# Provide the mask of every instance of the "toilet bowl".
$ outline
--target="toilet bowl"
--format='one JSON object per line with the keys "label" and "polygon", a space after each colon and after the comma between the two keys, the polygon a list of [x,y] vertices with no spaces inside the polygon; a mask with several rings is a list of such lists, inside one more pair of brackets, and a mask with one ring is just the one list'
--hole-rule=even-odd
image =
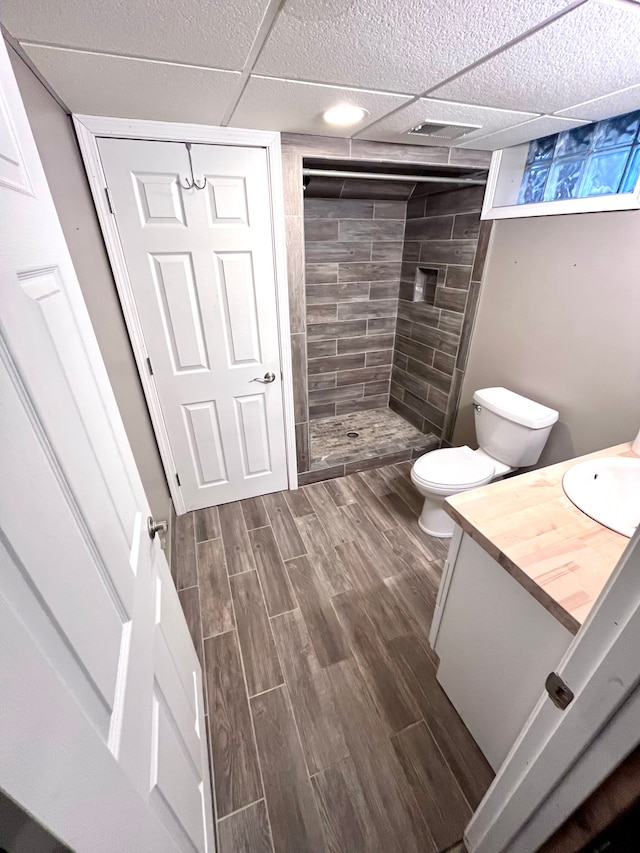
{"label": "toilet bowl", "polygon": [[490,388],[477,391],[473,397],[476,431],[480,446],[476,451],[466,446],[434,450],[416,459],[411,471],[411,481],[425,500],[418,523],[421,531],[438,538],[452,538],[455,522],[445,511],[444,502],[447,497],[485,485],[522,466],[536,464],[553,425],[558,420],[558,412],[503,388]]}

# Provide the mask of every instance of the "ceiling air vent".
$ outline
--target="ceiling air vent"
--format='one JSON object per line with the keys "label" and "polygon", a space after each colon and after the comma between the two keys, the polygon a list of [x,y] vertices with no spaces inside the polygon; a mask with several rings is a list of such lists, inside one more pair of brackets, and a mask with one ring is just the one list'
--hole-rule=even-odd
{"label": "ceiling air vent", "polygon": [[456,139],[481,128],[481,126],[475,125],[465,125],[449,124],[433,122],[424,122],[407,131],[409,135],[413,135],[433,138],[446,139]]}

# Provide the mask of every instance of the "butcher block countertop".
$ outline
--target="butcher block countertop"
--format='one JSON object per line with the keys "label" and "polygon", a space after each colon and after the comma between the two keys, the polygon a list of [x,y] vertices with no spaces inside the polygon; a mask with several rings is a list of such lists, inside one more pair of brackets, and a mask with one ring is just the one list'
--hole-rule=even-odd
{"label": "butcher block countertop", "polygon": [[494,483],[450,497],[445,502],[446,510],[456,523],[525,588],[574,635],[583,623],[617,563],[629,540],[594,521],[575,507],[566,496],[562,487],[562,478],[566,470],[583,460],[612,456],[633,456],[630,442]]}

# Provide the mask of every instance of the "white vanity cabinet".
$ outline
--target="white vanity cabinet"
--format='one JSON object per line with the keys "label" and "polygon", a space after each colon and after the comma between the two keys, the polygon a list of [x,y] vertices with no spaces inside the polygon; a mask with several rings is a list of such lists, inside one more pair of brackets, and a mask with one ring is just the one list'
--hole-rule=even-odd
{"label": "white vanity cabinet", "polygon": [[469,535],[456,525],[442,577],[429,639],[440,660],[437,679],[495,771],[499,768],[538,700],[545,694],[545,679],[557,666],[574,636]]}

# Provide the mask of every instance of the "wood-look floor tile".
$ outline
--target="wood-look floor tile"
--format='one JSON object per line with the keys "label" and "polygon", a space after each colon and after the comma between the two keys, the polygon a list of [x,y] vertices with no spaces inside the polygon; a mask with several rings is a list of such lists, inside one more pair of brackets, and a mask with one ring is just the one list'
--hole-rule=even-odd
{"label": "wood-look floor tile", "polygon": [[337,545],[335,551],[350,580],[350,588],[365,590],[377,584],[381,581],[376,565],[376,561],[372,556],[370,551],[366,549],[360,541],[353,541]]}
{"label": "wood-look floor tile", "polygon": [[252,571],[230,577],[231,588],[237,624],[237,631],[244,664],[249,695],[257,694],[283,683],[283,678],[275,645],[257,572]]}
{"label": "wood-look floor tile", "polygon": [[214,506],[199,510],[194,513],[195,519],[195,528],[196,542],[200,542],[221,537],[218,507]]}
{"label": "wood-look floor tile", "polygon": [[346,518],[331,498],[323,482],[303,487],[317,516],[332,544],[336,545],[346,542],[353,541],[356,537],[356,533],[349,524]]}
{"label": "wood-look floor tile", "polygon": [[380,849],[374,821],[369,812],[364,793],[357,776],[352,759],[346,759],[312,777],[312,781],[324,829],[328,853],[368,853]]}
{"label": "wood-look floor tile", "polygon": [[392,740],[399,760],[411,785],[428,827],[438,850],[446,848],[458,841],[463,835],[464,830],[472,815],[472,811],[427,726],[422,721],[393,736]]}
{"label": "wood-look floor tile", "polygon": [[[428,637],[431,624],[437,596],[437,587],[433,582],[431,577],[420,564],[414,564],[412,568],[407,568],[407,571],[386,580],[386,584],[404,605],[404,611],[413,622],[416,631],[424,638]],[[439,659],[427,643],[425,647],[426,652],[437,665]]]}
{"label": "wood-look floor tile", "polygon": [[379,497],[388,493],[389,489],[388,483],[380,472],[380,470],[376,468],[363,471],[356,475],[361,479],[372,492],[375,495]]}
{"label": "wood-look floor tile", "polygon": [[401,637],[386,644],[403,670],[404,678],[409,685],[425,721],[471,807],[476,808],[493,779],[494,774],[479,748],[436,680],[436,668],[417,637]]}
{"label": "wood-look floor tile", "polygon": [[218,506],[222,538],[224,544],[228,575],[233,575],[252,570],[256,568],[248,537],[242,509],[239,502]]}
{"label": "wood-look floor tile", "polygon": [[420,719],[420,713],[415,700],[405,684],[400,670],[382,641],[376,634],[375,627],[367,615],[364,603],[358,590],[341,594],[333,599],[333,604],[350,642],[351,647],[370,690],[382,715],[386,719],[390,732],[397,732]]}
{"label": "wood-look floor tile", "polygon": [[273,853],[268,819],[264,799],[219,821],[218,825],[219,853]]}
{"label": "wood-look floor tile", "polygon": [[200,607],[199,592],[198,587],[192,587],[178,591],[181,606],[185,616],[191,637],[202,668],[204,666],[202,640],[202,628]]}
{"label": "wood-look floor tile", "polygon": [[395,519],[380,499],[372,493],[363,479],[363,474],[351,474],[348,479],[351,481],[351,487],[358,496],[359,504],[363,507],[373,523],[379,531],[384,531],[396,524]]}
{"label": "wood-look floor tile", "polygon": [[299,518],[313,513],[313,509],[303,489],[299,488],[285,492],[284,495],[288,506],[294,518]]}
{"label": "wood-look floor tile", "polygon": [[177,585],[178,589],[186,588],[197,585],[196,552],[194,522],[194,516],[193,511],[176,517],[174,535],[176,539],[175,548]]}
{"label": "wood-look floor tile", "polygon": [[422,540],[419,530],[413,535],[400,525],[383,532],[385,537],[391,546],[394,552],[408,567],[417,564],[424,567],[425,571],[431,575],[436,586],[438,585],[441,575],[440,563],[438,558],[434,556],[434,550],[431,546],[431,538],[423,534],[426,541]]}
{"label": "wood-look floor tile", "polygon": [[203,638],[230,631],[234,626],[233,612],[225,558],[225,549],[220,539],[213,539],[198,543],[197,549],[198,563],[198,579],[200,591],[200,602]]}
{"label": "wood-look floor tile", "polygon": [[391,587],[382,582],[360,593],[363,605],[369,618],[373,624],[377,635],[385,641],[391,640],[414,632],[415,625],[411,615],[405,603]]}
{"label": "wood-look floor tile", "polygon": [[269,617],[291,610],[297,606],[291,589],[287,573],[271,527],[267,526],[249,530],[249,537],[262,587]]}
{"label": "wood-look floor tile", "polygon": [[342,727],[349,754],[366,803],[371,829],[376,835],[376,842],[370,845],[369,850],[393,853],[432,853],[435,849],[408,782],[398,761],[382,721],[361,674],[354,661],[342,661],[327,669],[335,705]]}
{"label": "wood-look floor tile", "polygon": [[366,551],[372,555],[378,575],[382,580],[404,570],[405,566],[401,558],[396,554],[383,534],[374,524],[361,505],[348,505],[341,508],[349,521],[352,527],[357,531],[360,543],[364,545]]}
{"label": "wood-look floor tile", "polygon": [[247,529],[249,530],[268,525],[269,521],[262,497],[256,497],[243,499],[240,503]]}
{"label": "wood-look floor tile", "polygon": [[417,517],[414,512],[397,493],[393,492],[382,497],[380,501],[394,518],[395,526],[401,527],[428,560],[438,559],[441,555],[441,546],[438,539],[421,531],[417,524]]}
{"label": "wood-look floor tile", "polygon": [[328,590],[331,595],[351,589],[353,585],[348,572],[339,558],[323,526],[314,514],[297,519],[297,525],[311,561],[322,577]]}
{"label": "wood-look floor tile", "polygon": [[263,796],[258,760],[236,634],[232,631],[204,640],[205,670],[210,716],[210,734],[218,816],[222,817],[254,802]]}
{"label": "wood-look floor tile", "polygon": [[298,529],[286,501],[283,493],[273,493],[263,497],[268,516],[271,523],[278,546],[284,560],[288,560],[305,554],[306,550],[298,532]]}
{"label": "wood-look floor tile", "polygon": [[357,502],[358,498],[350,485],[350,481],[348,477],[339,477],[325,482],[325,486],[335,504],[340,507]]}
{"label": "wood-look floor tile", "polygon": [[297,733],[296,726],[285,688],[282,687],[252,698],[251,705],[275,850],[279,853],[321,853],[325,848],[322,829],[301,745]]}
{"label": "wood-look floor tile", "polygon": [[390,490],[399,495],[411,509],[415,517],[419,516],[423,503],[423,498],[412,483],[409,477],[399,466],[394,465],[379,469],[389,484]]}
{"label": "wood-look floor tile", "polygon": [[298,609],[272,619],[272,626],[280,658],[309,772],[313,774],[338,762],[348,754],[334,708],[325,671],[320,666],[312,646],[302,614]]}
{"label": "wood-look floor tile", "polygon": [[344,635],[328,596],[318,575],[315,568],[306,556],[287,562],[287,570],[314,649],[321,667],[347,658],[350,654]]}

